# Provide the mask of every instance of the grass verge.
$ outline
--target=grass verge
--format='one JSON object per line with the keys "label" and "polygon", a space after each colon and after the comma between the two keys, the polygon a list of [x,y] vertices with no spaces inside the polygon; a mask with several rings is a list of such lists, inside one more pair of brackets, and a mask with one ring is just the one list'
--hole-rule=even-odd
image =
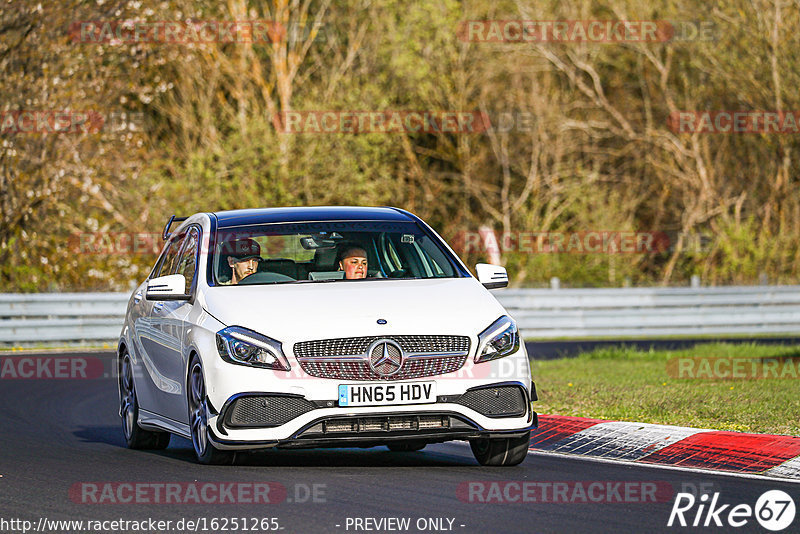
{"label": "grass verge", "polygon": [[671,358],[728,358],[755,359],[782,358],[796,369],[800,368],[800,346],[781,346],[713,343],[672,351],[643,351],[630,348],[604,348],[572,358],[532,362],[532,370],[540,400],[535,405],[539,413],[653,423],[758,433],[800,435],[800,378],[766,378],[693,379],[679,378],[667,368]]}

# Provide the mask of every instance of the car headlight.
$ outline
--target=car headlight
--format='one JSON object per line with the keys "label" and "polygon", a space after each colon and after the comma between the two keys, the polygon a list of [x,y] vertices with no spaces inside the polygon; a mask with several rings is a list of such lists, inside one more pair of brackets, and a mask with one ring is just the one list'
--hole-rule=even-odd
{"label": "car headlight", "polygon": [[478,349],[475,360],[476,364],[497,359],[510,355],[518,351],[520,346],[520,341],[517,326],[514,320],[507,316],[502,316],[479,335]]}
{"label": "car headlight", "polygon": [[278,341],[241,327],[233,326],[224,329],[217,333],[216,337],[218,351],[223,360],[232,363],[276,370],[290,371],[290,366],[282,350],[282,344]]}

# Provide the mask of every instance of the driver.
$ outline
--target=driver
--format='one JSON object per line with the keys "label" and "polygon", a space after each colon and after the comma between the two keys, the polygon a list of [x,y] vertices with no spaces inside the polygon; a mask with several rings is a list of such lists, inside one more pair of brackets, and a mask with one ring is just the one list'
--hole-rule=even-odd
{"label": "driver", "polygon": [[227,258],[227,262],[232,271],[232,276],[230,281],[220,283],[224,285],[238,285],[243,279],[257,271],[259,261],[261,260],[260,251],[260,245],[252,239],[246,238],[228,242],[223,245],[223,250],[228,251]]}
{"label": "driver", "polygon": [[362,248],[356,245],[350,245],[342,248],[337,255],[338,259],[339,270],[345,272],[345,279],[362,279],[367,277],[367,265],[368,263],[366,251]]}

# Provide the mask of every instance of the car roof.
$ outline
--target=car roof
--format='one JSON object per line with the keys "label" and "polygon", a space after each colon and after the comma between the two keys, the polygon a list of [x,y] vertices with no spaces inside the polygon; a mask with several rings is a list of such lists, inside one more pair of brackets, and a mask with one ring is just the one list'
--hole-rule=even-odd
{"label": "car roof", "polygon": [[217,228],[227,228],[245,225],[290,222],[346,220],[416,221],[411,215],[401,210],[390,207],[327,206],[318,207],[291,207],[248,209],[234,210],[217,212],[213,214],[217,219]]}

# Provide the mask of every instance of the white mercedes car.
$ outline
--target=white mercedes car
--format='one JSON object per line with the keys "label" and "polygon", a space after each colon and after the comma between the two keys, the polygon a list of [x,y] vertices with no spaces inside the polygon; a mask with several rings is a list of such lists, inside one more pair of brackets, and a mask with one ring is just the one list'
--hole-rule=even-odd
{"label": "white mercedes car", "polygon": [[[164,230],[165,245],[149,277],[132,294],[118,345],[120,412],[125,439],[129,448],[167,448],[172,433],[191,439],[199,463],[231,463],[235,451],[274,448],[387,446],[391,451],[416,451],[431,443],[467,439],[478,462],[483,465],[517,465],[526,457],[531,431],[539,422],[530,404],[537,399],[525,348],[513,319],[487,289],[507,286],[508,278],[504,267],[478,263],[475,278],[442,238],[417,216],[397,208],[317,207],[240,210],[170,218]],[[170,234],[172,223],[181,224]]]}

